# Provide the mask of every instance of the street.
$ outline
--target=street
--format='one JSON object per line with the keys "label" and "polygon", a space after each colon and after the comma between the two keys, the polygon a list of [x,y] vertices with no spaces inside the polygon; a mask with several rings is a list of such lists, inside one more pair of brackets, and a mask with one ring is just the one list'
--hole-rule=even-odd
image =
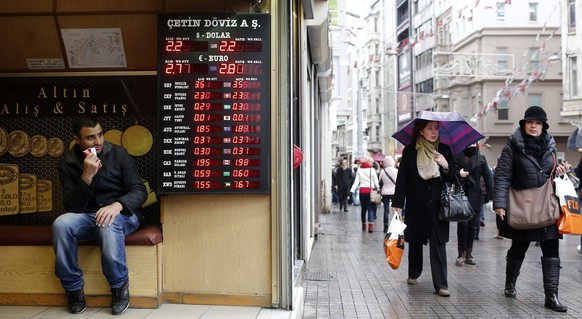
{"label": "street", "polygon": [[424,250],[424,269],[415,286],[407,286],[407,254],[406,249],[399,269],[393,271],[386,262],[383,248],[382,217],[383,207],[379,204],[374,233],[362,232],[360,220],[360,207],[350,206],[349,212],[339,212],[339,206],[333,206],[331,213],[320,215],[320,231],[311,258],[307,264],[303,286],[305,295],[304,318],[511,318],[582,318],[582,256],[575,251],[581,237],[568,235],[560,242],[560,255],[562,263],[559,291],[560,301],[569,308],[567,313],[557,313],[545,308],[541,264],[541,250],[532,243],[526,255],[517,284],[517,299],[504,297],[505,269],[505,255],[511,243],[508,239],[496,239],[495,215],[491,212],[486,213],[485,220],[486,226],[481,228],[479,241],[475,241],[473,252],[477,265],[456,266],[457,246],[456,223],[451,223],[450,238],[447,248],[448,278],[450,297],[441,297],[435,294],[432,283],[427,245]]}

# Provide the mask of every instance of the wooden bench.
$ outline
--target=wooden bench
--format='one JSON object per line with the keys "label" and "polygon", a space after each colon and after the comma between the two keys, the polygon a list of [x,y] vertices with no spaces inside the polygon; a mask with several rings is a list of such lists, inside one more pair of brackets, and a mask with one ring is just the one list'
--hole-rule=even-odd
{"label": "wooden bench", "polygon": [[[0,225],[0,284],[0,305],[25,305],[66,306],[66,297],[60,282],[54,273],[55,258],[52,243],[51,225]],[[131,308],[157,308],[160,304],[162,273],[161,275],[162,233],[161,228],[157,226],[145,225],[132,234],[126,237],[126,249],[130,280]],[[85,290],[88,307],[110,307],[110,290],[101,269],[100,250],[95,241],[79,245],[79,263],[84,272]]]}

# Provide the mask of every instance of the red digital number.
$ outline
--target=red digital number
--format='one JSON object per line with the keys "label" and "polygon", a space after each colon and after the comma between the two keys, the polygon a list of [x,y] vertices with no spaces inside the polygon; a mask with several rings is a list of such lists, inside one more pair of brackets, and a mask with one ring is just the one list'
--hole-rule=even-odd
{"label": "red digital number", "polygon": [[236,178],[248,178],[259,177],[260,175],[260,171],[256,170],[238,169],[240,170],[233,170],[232,172],[232,176]]}
{"label": "red digital number", "polygon": [[256,148],[240,147],[234,147],[232,150],[232,154],[235,155],[260,155],[260,148]]}
{"label": "red digital number", "polygon": [[259,137],[255,136],[248,136],[245,135],[241,136],[233,136],[232,141],[233,144],[259,144]]}
{"label": "red digital number", "polygon": [[196,147],[195,149],[194,147],[193,154],[196,155],[210,155],[211,151],[211,148],[201,147]]}
{"label": "red digital number", "polygon": [[210,166],[210,159],[205,158],[203,159],[196,159],[195,162],[195,166],[202,166],[202,167],[206,166]]}
{"label": "red digital number", "polygon": [[237,102],[236,102],[232,104],[232,110],[235,111],[260,111],[261,109],[261,104],[257,103]]}
{"label": "red digital number", "polygon": [[259,182],[249,181],[233,181],[234,188],[237,189],[255,189],[260,188],[260,184]]}
{"label": "red digital number", "polygon": [[168,74],[189,74],[191,65],[188,63],[167,63],[165,66],[165,73]]}
{"label": "red digital number", "polygon": [[206,178],[210,177],[211,173],[211,170],[194,170],[193,173],[193,177],[196,178]]}
{"label": "red digital number", "polygon": [[237,167],[245,167],[256,166],[260,166],[260,159],[252,159],[244,158],[234,159],[233,165]]}
{"label": "red digital number", "polygon": [[221,183],[216,181],[211,181],[205,180],[207,181],[194,181],[193,186],[196,189],[212,189],[221,188]]}
{"label": "red digital number", "polygon": [[235,133],[260,133],[260,126],[252,125],[236,125],[232,128]]}

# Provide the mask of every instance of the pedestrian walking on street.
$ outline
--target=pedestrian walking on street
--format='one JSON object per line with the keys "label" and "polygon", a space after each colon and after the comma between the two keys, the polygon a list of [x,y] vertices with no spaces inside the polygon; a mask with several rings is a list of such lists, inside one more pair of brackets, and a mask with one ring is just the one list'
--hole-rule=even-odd
{"label": "pedestrian walking on street", "polygon": [[[488,194],[493,195],[493,181],[489,167],[486,159],[479,151],[477,143],[474,143],[460,154],[455,157],[455,161],[456,173],[461,177],[460,181],[471,206],[475,212],[481,212],[483,205],[483,201],[481,185],[481,177],[484,180]],[[464,264],[472,265],[476,264],[473,255],[473,243],[475,238],[476,228],[480,226],[480,215],[476,213],[471,221],[458,222],[457,228],[458,248],[458,257],[455,263],[458,267]]]}
{"label": "pedestrian walking on street", "polygon": [[562,175],[567,171],[562,165],[556,167],[555,156],[557,151],[555,139],[547,131],[549,127],[546,112],[540,106],[531,106],[525,111],[524,118],[519,121],[519,126],[510,137],[499,158],[494,175],[494,210],[502,221],[500,228],[500,235],[513,240],[506,256],[506,271],[505,296],[516,299],[516,283],[525,255],[531,242],[539,242],[542,252],[541,258],[544,290],[545,294],[545,307],[558,312],[567,312],[567,307],[561,304],[558,298],[558,291],[560,271],[559,241],[561,237],[556,224],[536,229],[526,230],[517,230],[508,225],[506,212],[510,187],[517,189],[528,189],[541,187],[550,179],[554,168],[557,175]]}
{"label": "pedestrian walking on street", "polygon": [[334,186],[338,194],[339,198],[339,207],[340,211],[349,212],[347,207],[348,203],[349,192],[352,185],[352,170],[348,166],[347,159],[342,159],[340,166],[337,170],[335,175]]}
{"label": "pedestrian walking on street", "polygon": [[384,225],[384,233],[388,232],[389,220],[389,214],[390,206],[394,193],[398,171],[395,166],[395,159],[391,156],[386,156],[384,160],[384,168],[380,171],[379,178],[382,185],[381,192],[384,211],[383,219]]}
{"label": "pedestrian walking on street", "polygon": [[452,152],[448,145],[439,142],[439,122],[417,119],[414,124],[412,141],[404,148],[398,172],[392,206],[395,213],[400,214],[406,202],[406,215],[404,220],[407,226],[405,230],[404,237],[409,246],[408,253],[408,277],[407,284],[412,285],[417,284],[417,278],[421,275],[423,268],[423,245],[429,243],[430,261],[433,284],[436,293],[440,296],[446,297],[451,295],[448,289],[446,253],[446,243],[449,239],[449,222],[439,220],[441,190],[445,181],[451,180],[453,170],[448,168],[453,159]]}
{"label": "pedestrian walking on street", "polygon": [[337,170],[338,170],[340,165],[337,162],[332,170],[332,195],[332,204],[335,205],[339,203],[339,196],[336,188],[335,185],[337,177]]}
{"label": "pedestrian walking on street", "polygon": [[370,193],[373,188],[377,190],[380,188],[378,178],[372,165],[374,161],[371,157],[365,156],[360,161],[361,165],[357,172],[356,176],[350,191],[352,194],[359,186],[359,195],[361,207],[361,213],[362,231],[368,230],[368,232],[372,233],[374,228],[374,211],[373,206],[377,206],[370,201]]}

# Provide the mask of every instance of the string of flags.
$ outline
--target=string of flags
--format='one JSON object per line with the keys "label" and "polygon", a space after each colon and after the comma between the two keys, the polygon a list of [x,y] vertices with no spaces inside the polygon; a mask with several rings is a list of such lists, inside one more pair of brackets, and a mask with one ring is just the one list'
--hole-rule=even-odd
{"label": "string of flags", "polygon": [[[406,51],[411,49],[420,42],[428,38],[434,37],[434,32],[428,33],[424,31],[421,31],[413,37],[410,37],[398,42],[392,47],[386,48],[388,54],[399,54],[403,51]],[[473,13],[472,9],[478,7],[481,0],[474,0],[474,6],[470,8],[466,5],[464,8],[457,11],[458,17],[459,19],[463,18],[469,21],[473,21]],[[445,31],[449,29],[449,25],[444,23],[442,20],[437,20],[436,25],[438,30],[445,30]],[[486,10],[492,10],[495,8],[491,5],[484,4],[483,9]],[[512,0],[504,0],[503,3],[508,5],[512,4]]]}
{"label": "string of flags", "polygon": [[[520,60],[516,65],[510,77],[505,80],[503,85],[497,90],[493,98],[487,103],[471,119],[472,122],[476,122],[482,118],[485,114],[492,110],[496,110],[501,106],[506,107],[509,102],[519,93],[524,94],[527,89],[535,82],[545,79],[546,73],[552,62],[549,58],[539,64],[537,68],[532,68],[531,63],[539,61],[545,51],[547,42],[554,37],[558,30],[554,30],[539,46],[535,46],[545,32],[548,20],[552,16],[559,4],[557,1],[556,5],[544,23],[542,28],[537,34],[533,42],[527,48],[522,55]],[[428,38],[434,37],[434,32],[427,33],[423,31],[419,31],[414,37],[410,37],[396,43],[394,48],[386,48],[388,54],[393,54],[398,55],[411,49],[420,42]],[[469,21],[473,20],[473,9],[479,6],[481,0],[474,0],[474,5],[472,9],[467,6],[457,12],[459,19],[463,18]],[[446,24],[441,20],[437,20],[436,25],[438,30],[448,30],[450,24]],[[493,5],[483,4],[483,10],[494,10]],[[507,5],[512,5],[512,0],[504,0],[503,3]],[[519,77],[521,80],[518,84],[512,85]],[[530,48],[538,48],[533,53]],[[523,73],[527,74],[521,79]]]}
{"label": "string of flags", "polygon": [[[529,48],[535,47],[535,45],[546,30],[547,22],[557,9],[559,2],[558,2],[544,23],[542,29],[537,34],[532,44],[531,43],[521,56],[521,60],[516,66],[511,76],[505,80],[504,84],[497,91],[492,99],[487,103],[469,120],[474,123],[478,121],[486,114],[490,111],[499,109],[500,106],[507,107],[507,104],[519,93],[523,94],[533,83],[544,79],[548,69],[551,65],[553,61],[549,57],[542,62],[538,67],[532,70],[516,85],[511,86],[516,78],[520,77],[522,73],[527,73],[532,61],[537,61],[538,57],[542,56],[549,40],[553,38],[558,31],[558,29],[555,30],[541,43],[536,51],[532,53]],[[507,1],[504,2],[511,4],[511,0]]]}

